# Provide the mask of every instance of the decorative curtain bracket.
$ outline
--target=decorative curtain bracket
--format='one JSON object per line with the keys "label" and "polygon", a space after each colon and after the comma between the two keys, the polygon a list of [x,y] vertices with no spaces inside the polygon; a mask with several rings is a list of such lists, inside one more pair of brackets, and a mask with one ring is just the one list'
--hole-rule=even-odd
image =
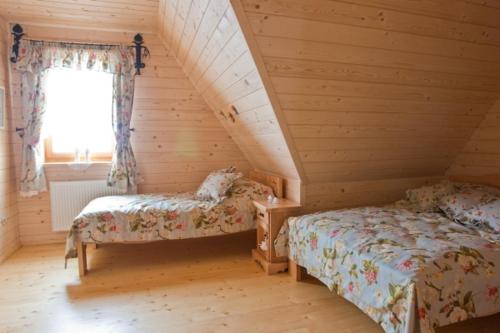
{"label": "decorative curtain bracket", "polygon": [[19,45],[21,40],[24,35],[22,26],[18,24],[16,24],[12,27],[12,31],[11,34],[13,35],[14,41],[12,47],[11,55],[10,60],[12,63],[16,63],[18,59],[19,53]]}
{"label": "decorative curtain bracket", "polygon": [[141,75],[141,69],[145,68],[145,63],[143,63],[142,58],[146,58],[150,56],[150,53],[148,48],[142,45],[144,42],[142,35],[138,33],[134,37],[133,43],[134,45],[129,47],[136,49],[135,50],[135,63],[136,75]]}
{"label": "decorative curtain bracket", "polygon": [[231,105],[231,108],[237,116],[238,115],[240,114],[236,107],[233,105]]}
{"label": "decorative curtain bracket", "polygon": [[25,130],[26,129],[17,127],[16,126],[15,131],[18,135],[18,136],[22,138],[24,135]]}

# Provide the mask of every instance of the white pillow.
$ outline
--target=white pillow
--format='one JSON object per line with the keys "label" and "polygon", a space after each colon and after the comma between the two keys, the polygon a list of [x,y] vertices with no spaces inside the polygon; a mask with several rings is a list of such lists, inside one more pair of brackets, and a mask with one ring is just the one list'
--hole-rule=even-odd
{"label": "white pillow", "polygon": [[200,186],[196,193],[196,197],[200,200],[212,201],[213,200],[217,202],[222,201],[225,197],[226,192],[230,189],[234,182],[235,181],[243,176],[242,173],[236,172],[231,172],[235,169],[231,167],[227,169],[223,169],[211,172]]}

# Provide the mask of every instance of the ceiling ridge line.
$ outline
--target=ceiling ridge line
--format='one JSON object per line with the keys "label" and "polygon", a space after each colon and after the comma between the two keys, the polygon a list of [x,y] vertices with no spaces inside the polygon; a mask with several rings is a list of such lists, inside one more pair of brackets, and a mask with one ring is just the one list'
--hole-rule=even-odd
{"label": "ceiling ridge line", "polygon": [[[253,59],[264,88],[268,95],[272,107],[282,134],[285,140],[288,149],[294,163],[301,182],[301,186],[308,185],[308,180],[306,174],[289,128],[288,128],[283,111],[279,102],[278,97],[271,82],[265,67],[264,61],[257,46],[257,43],[252,32],[248,18],[240,0],[229,0],[230,4],[234,11],[244,37],[246,41]],[[303,196],[305,191],[300,191]]]}

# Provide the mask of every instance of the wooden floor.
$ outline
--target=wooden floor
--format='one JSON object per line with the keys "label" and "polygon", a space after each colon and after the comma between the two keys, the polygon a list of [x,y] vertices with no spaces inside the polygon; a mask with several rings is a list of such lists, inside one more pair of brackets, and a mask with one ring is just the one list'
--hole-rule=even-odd
{"label": "wooden floor", "polygon": [[[198,240],[175,241],[138,245],[108,245],[89,252],[90,273],[80,281],[78,276],[76,260],[71,260],[65,271],[62,245],[27,247],[21,249],[0,266],[0,332],[7,332],[239,332],[352,332],[383,332],[378,326],[354,306],[333,294],[325,287],[312,281],[295,283],[285,274],[267,277],[250,259],[250,249],[253,244],[253,236],[246,234]],[[494,316],[448,327],[439,332],[499,332],[500,316]]]}

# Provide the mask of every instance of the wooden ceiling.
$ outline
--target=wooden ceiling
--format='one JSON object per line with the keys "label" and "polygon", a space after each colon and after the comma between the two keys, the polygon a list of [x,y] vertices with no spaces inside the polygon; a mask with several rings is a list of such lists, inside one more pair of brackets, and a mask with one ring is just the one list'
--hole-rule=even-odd
{"label": "wooden ceiling", "polygon": [[[161,0],[159,32],[162,38],[177,57],[195,86],[219,116],[235,105],[240,112],[235,121],[221,120],[254,167],[286,175],[286,169],[297,170],[305,190],[306,210],[314,210],[389,202],[400,198],[405,189],[427,179],[444,176],[500,94],[500,26],[498,5],[475,1],[431,0],[420,3],[395,0],[231,0],[193,1]],[[261,90],[271,102],[263,110],[249,103],[249,97]],[[281,163],[274,168],[271,164],[279,159],[272,149],[280,153]],[[235,40],[243,34],[249,46]],[[242,32],[231,25],[233,15]],[[484,149],[498,146],[487,143]],[[190,1],[201,6],[190,6]]]}
{"label": "wooden ceiling", "polygon": [[298,180],[300,175],[284,135],[284,131],[277,116],[251,54],[229,0],[161,0],[159,32],[161,38],[175,56],[196,89],[215,113],[254,168],[281,175],[289,179]]}
{"label": "wooden ceiling", "polygon": [[57,26],[66,26],[86,28],[98,28],[102,30],[112,30],[141,32],[145,33],[150,32],[155,32],[158,14],[158,0],[0,0],[0,15],[10,22],[26,23]]}
{"label": "wooden ceiling", "polygon": [[496,130],[497,113],[488,113],[500,96],[500,1],[444,0],[410,1],[392,0],[241,0],[242,10],[235,9],[243,29],[255,42],[250,48],[263,58],[264,71],[270,78],[271,84],[267,91],[274,90],[291,133],[291,144],[296,147],[306,178],[306,200],[308,209],[313,210],[388,202],[400,198],[410,178],[444,176],[483,119],[488,119],[483,132],[476,135],[462,156],[482,166],[473,170],[498,174],[498,157],[491,152],[499,151],[498,142],[490,132]]}

